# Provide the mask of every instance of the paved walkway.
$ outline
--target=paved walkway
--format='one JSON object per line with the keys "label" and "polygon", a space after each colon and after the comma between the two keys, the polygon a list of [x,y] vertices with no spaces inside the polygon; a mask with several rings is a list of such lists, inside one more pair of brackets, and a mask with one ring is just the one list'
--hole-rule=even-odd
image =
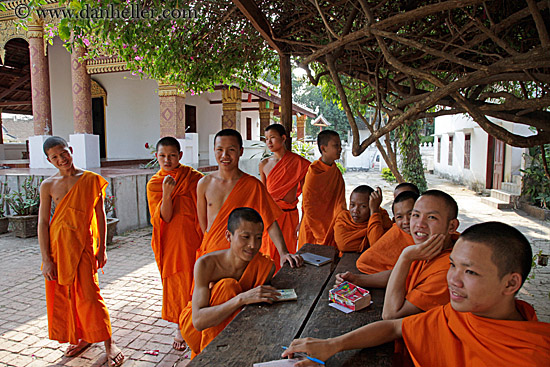
{"label": "paved walkway", "polygon": [[[123,366],[185,366],[188,362],[186,354],[172,350],[171,345],[174,326],[160,319],[162,288],[160,278],[150,246],[151,228],[144,228],[115,238],[115,243],[108,251],[109,260],[105,269],[105,274],[100,274],[100,285],[111,316],[115,340],[129,359]],[[77,358],[69,359],[62,356],[66,345],[48,340],[44,282],[40,269],[40,253],[36,237],[29,239],[19,239],[10,234],[0,235],[0,269],[2,269],[3,281],[0,285],[0,366],[76,366],[83,367],[104,365],[106,360],[102,343],[96,344]],[[500,220],[516,226],[533,242],[534,253],[541,249],[545,253],[550,253],[550,222],[537,221],[520,212],[510,211],[499,211],[481,203],[479,197],[472,191],[430,175],[428,179],[430,188],[441,189],[453,195],[459,203],[461,230],[476,222],[490,220]],[[550,267],[540,267],[534,270],[535,278],[528,281],[520,292],[520,297],[534,305],[541,320],[550,322]],[[354,187],[362,183],[382,187],[384,194],[384,206],[388,209],[391,202],[393,186],[381,180],[378,173],[347,173],[345,177],[349,194]],[[159,350],[157,357],[145,352]]]}

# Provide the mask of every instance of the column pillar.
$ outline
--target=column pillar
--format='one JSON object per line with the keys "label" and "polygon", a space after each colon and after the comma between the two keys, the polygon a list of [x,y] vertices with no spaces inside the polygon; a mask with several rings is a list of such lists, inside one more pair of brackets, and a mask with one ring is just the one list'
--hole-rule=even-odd
{"label": "column pillar", "polygon": [[87,73],[85,63],[79,61],[79,58],[83,57],[86,50],[82,47],[78,46],[73,49],[71,56],[72,97],[73,103],[73,112],[74,132],[77,134],[93,134],[92,106],[91,87],[91,76]]}
{"label": "column pillar", "polygon": [[159,88],[160,118],[160,137],[172,136],[178,139],[185,139],[185,93],[176,86],[159,83]]}
{"label": "column pillar", "polygon": [[265,142],[265,135],[264,137],[266,127],[273,123],[274,106],[273,102],[267,101],[260,101],[259,104],[260,127],[260,132],[261,140]]}
{"label": "column pillar", "polygon": [[297,122],[297,140],[299,140],[303,142],[305,138],[305,124],[307,117],[306,115],[298,115],[296,120]]}
{"label": "column pillar", "polygon": [[43,152],[43,143],[52,133],[51,108],[49,69],[48,59],[45,55],[43,32],[43,26],[41,22],[37,21],[29,24],[27,33],[29,45],[30,71],[31,73],[31,92],[33,116],[34,136],[29,136],[29,164],[30,168],[54,168],[47,160]]}
{"label": "column pillar", "polygon": [[230,128],[239,131],[241,130],[241,116],[242,106],[241,102],[242,98],[242,91],[235,87],[222,89],[222,108],[223,112],[222,117],[222,129]]}
{"label": "column pillar", "polygon": [[73,115],[74,133],[69,136],[70,140],[69,142],[73,149],[73,158],[75,165],[87,169],[101,167],[100,160],[99,135],[93,135],[92,103],[91,82],[91,77],[87,72],[85,62],[78,59],[85,56],[86,48],[76,45],[71,54],[71,69],[72,89]]}
{"label": "column pillar", "polygon": [[45,54],[44,50],[43,27],[41,23],[34,23],[28,25],[28,32],[30,60],[32,107],[33,112],[34,132],[35,135],[52,135],[51,108],[49,70],[48,60]]}

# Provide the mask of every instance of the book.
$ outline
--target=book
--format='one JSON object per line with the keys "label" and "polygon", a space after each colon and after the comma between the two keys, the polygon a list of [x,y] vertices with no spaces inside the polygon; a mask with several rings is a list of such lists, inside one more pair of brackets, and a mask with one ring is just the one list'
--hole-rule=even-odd
{"label": "book", "polygon": [[276,300],[279,301],[288,301],[297,300],[297,295],[294,289],[278,289],[277,291],[282,295]]}
{"label": "book", "polygon": [[300,254],[306,264],[308,264],[316,266],[321,266],[325,264],[329,263],[333,260],[330,258],[315,254],[305,252],[307,253],[304,253]]}

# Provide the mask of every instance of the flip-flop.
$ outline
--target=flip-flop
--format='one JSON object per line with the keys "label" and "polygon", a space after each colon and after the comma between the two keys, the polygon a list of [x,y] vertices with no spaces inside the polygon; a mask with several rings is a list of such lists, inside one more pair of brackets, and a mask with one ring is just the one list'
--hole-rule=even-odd
{"label": "flip-flop", "polygon": [[[78,345],[70,345],[64,353],[65,357],[71,358],[76,356],[80,354],[92,345],[92,343],[86,343],[88,344]],[[69,347],[70,349],[71,347],[75,347],[74,348],[69,351]]]}
{"label": "flip-flop", "polygon": [[[122,353],[122,351],[120,351],[113,359],[109,358],[108,359],[108,366],[111,367],[118,367],[122,365],[125,361],[125,357]],[[116,361],[119,356],[122,356],[122,359],[117,363]]]}
{"label": "flip-flop", "polygon": [[187,350],[188,347],[185,341],[185,340],[182,339],[181,341],[174,338],[173,344],[172,345],[173,349],[177,350],[178,351],[183,351]]}

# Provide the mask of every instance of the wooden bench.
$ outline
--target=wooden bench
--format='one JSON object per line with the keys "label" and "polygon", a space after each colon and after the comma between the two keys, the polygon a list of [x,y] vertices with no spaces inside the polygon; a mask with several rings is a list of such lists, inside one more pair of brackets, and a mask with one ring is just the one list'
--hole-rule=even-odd
{"label": "wooden bench", "polygon": [[[336,249],[331,247],[306,244],[299,252],[309,252],[335,259],[332,263],[319,267],[308,265],[298,268],[291,268],[286,264],[272,280],[272,285],[278,289],[295,288],[299,300],[270,304],[249,305],[188,365],[189,367],[206,366],[250,366],[254,363],[280,359],[283,345],[289,345],[293,339],[308,336],[322,338],[337,336],[371,322],[380,320],[384,297],[384,290],[370,289],[374,303],[367,309],[347,314],[328,306],[328,291],[332,288],[336,274],[348,270],[357,271],[355,264],[358,254],[346,253],[339,261]],[[379,347],[340,353],[326,361],[328,366],[392,366],[393,342]]]}

